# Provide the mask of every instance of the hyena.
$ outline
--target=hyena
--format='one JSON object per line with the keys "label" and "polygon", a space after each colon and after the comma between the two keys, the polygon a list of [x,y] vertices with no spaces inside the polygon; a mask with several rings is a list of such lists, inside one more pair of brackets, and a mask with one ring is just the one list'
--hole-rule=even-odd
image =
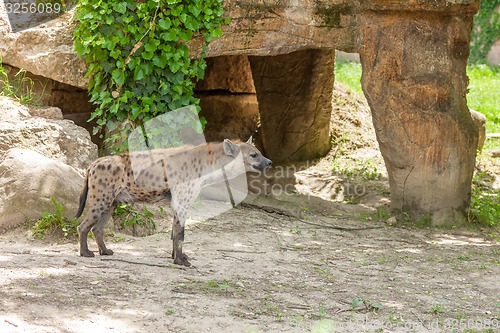
{"label": "hyena", "polygon": [[[88,212],[78,228],[80,247],[80,256],[93,257],[94,253],[88,249],[87,239],[88,233],[92,230],[96,240],[100,255],[112,255],[113,251],[106,247],[103,238],[103,228],[118,203],[155,202],[165,199],[169,200],[174,212],[171,237],[173,241],[172,257],[175,264],[190,266],[187,256],[182,251],[184,236],[184,228],[188,209],[199,194],[202,187],[227,180],[228,175],[234,177],[245,172],[261,172],[272,166],[272,161],[262,155],[262,153],[251,144],[251,139],[244,143],[234,143],[227,139],[220,143],[209,143],[196,146],[186,146],[177,148],[159,149],[142,152],[135,152],[119,155],[102,157],[93,162],[89,168],[80,199],[80,205],[76,217],[80,217],[87,203]],[[237,160],[242,161],[245,169],[239,172]]]}

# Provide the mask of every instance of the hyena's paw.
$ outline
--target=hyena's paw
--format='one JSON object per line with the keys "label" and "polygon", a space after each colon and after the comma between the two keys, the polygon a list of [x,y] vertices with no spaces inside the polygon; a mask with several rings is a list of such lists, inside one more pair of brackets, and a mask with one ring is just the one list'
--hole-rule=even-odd
{"label": "hyena's paw", "polygon": [[80,256],[85,257],[94,257],[95,255],[92,251],[88,250],[80,250]]}
{"label": "hyena's paw", "polygon": [[99,254],[102,255],[113,255],[114,252],[113,251],[109,249],[101,250],[99,248]]}
{"label": "hyena's paw", "polygon": [[174,261],[175,264],[180,265],[187,267],[190,267],[191,265],[191,264],[188,260],[188,259],[187,255],[183,254],[181,254],[181,255],[175,258]]}

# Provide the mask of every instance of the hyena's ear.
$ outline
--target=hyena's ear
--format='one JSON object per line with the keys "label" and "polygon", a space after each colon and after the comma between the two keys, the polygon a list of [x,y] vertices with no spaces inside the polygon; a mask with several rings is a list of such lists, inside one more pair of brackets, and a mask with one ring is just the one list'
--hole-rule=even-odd
{"label": "hyena's ear", "polygon": [[248,140],[246,142],[247,144],[252,145],[253,143],[253,138],[251,135]]}
{"label": "hyena's ear", "polygon": [[231,141],[227,139],[224,139],[223,144],[224,153],[227,155],[235,157],[239,154],[240,150],[240,149],[239,145],[234,143]]}

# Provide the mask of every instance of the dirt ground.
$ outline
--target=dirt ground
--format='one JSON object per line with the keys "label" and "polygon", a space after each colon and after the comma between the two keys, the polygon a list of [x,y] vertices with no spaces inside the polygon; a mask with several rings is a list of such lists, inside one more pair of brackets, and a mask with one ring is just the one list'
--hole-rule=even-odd
{"label": "dirt ground", "polygon": [[[389,200],[386,174],[377,148],[366,105],[341,88],[336,95],[336,117],[331,121],[335,147],[326,159],[309,164],[293,166],[295,173],[274,180],[283,187],[293,179],[295,184],[291,194],[275,193],[268,197],[248,197],[245,204],[211,218],[202,218],[221,203],[207,201],[189,221],[184,249],[193,265],[189,268],[174,266],[170,257],[171,245],[168,223],[158,220],[158,233],[144,237],[135,237],[115,231],[108,231],[107,245],[116,252],[112,257],[79,258],[77,240],[35,239],[26,226],[0,235],[0,333],[87,332],[390,332],[500,332],[500,242],[498,231],[486,230],[414,228],[391,222],[391,217],[382,214]],[[96,245],[90,240],[91,249],[96,250]],[[345,113],[345,108],[359,111]]]}
{"label": "dirt ground", "polygon": [[36,240],[21,228],[0,237],[0,332],[326,332],[499,332],[500,325],[500,243],[469,231],[452,232],[396,227],[364,219],[348,205],[333,205],[318,198],[313,199],[298,195],[289,202],[261,198],[203,222],[191,220],[186,236],[185,249],[194,267],[183,268],[172,265],[170,257],[171,244],[167,229],[148,237],[134,237],[116,233],[107,239],[115,255],[108,257],[83,258],[78,256],[76,242],[51,242]]}

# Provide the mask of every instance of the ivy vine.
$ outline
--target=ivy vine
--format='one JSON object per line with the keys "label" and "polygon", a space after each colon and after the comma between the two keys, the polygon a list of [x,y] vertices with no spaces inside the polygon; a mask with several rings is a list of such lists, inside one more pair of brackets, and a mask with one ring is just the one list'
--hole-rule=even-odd
{"label": "ivy vine", "polygon": [[[94,135],[104,127],[110,132],[118,128],[124,135],[149,120],[166,112],[190,105],[196,105],[199,111],[199,100],[194,97],[193,89],[197,80],[203,78],[206,65],[204,58],[208,42],[222,34],[221,26],[225,21],[223,15],[222,0],[80,0],[75,11],[77,23],[74,33],[74,45],[77,55],[85,57],[88,68],[86,76],[90,78],[88,89],[93,103],[99,105],[92,114],[90,120],[96,119],[98,126],[94,131]],[[187,42],[194,38],[201,40],[202,48],[200,56],[193,59]]]}
{"label": "ivy vine", "polygon": [[480,9],[478,13],[474,18],[474,22],[469,61],[471,63],[485,63],[488,54],[493,44],[500,39],[500,14],[497,12],[500,5],[500,0],[481,0]]}

